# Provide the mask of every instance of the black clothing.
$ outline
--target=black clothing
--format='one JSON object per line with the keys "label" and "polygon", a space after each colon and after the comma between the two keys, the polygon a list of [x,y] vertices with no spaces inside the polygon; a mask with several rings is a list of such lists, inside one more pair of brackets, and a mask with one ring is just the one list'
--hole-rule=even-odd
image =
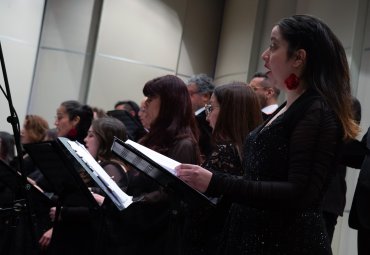
{"label": "black clothing", "polygon": [[370,195],[370,156],[369,152],[370,148],[370,136],[368,135],[370,128],[365,135],[362,140],[362,144],[366,144],[367,150],[367,154],[364,159],[362,164],[360,173],[356,187],[349,218],[349,225],[351,228],[358,229],[362,228],[370,230],[370,205],[369,201]]}
{"label": "black clothing", "polygon": [[128,136],[128,138],[134,141],[138,141],[141,138],[146,134],[146,132],[139,119],[132,116],[128,111],[124,110],[112,110],[107,112],[107,115],[111,116],[118,119],[119,120],[125,125]]}
{"label": "black clothing", "polygon": [[[186,216],[184,232],[184,243],[182,251],[182,254],[195,255],[209,255],[218,253],[220,244],[222,239],[222,232],[231,203],[227,197],[221,197],[218,202],[216,208],[190,208]],[[211,155],[201,166],[213,172],[226,173],[238,176],[243,176],[243,171],[241,161],[239,154],[235,146],[229,143],[215,145],[215,149]]]}
{"label": "black clothing", "polygon": [[269,118],[271,114],[267,114],[263,112],[262,111],[262,115],[263,121],[265,121]]}
{"label": "black clothing", "polygon": [[[23,188],[23,178],[13,169],[2,161],[0,163],[0,250],[0,254],[14,255],[41,254],[37,242],[41,236],[51,225],[49,217],[49,211],[50,207],[54,206],[53,201],[36,188],[32,186],[27,191],[27,200]],[[29,214],[26,209],[31,209],[32,222],[29,221]]]}
{"label": "black clothing", "polygon": [[332,241],[335,229],[335,227],[337,223],[338,214],[326,212],[327,211],[323,211],[323,217],[325,224],[326,229],[328,236],[329,243],[333,242]]}
{"label": "black clothing", "polygon": [[330,178],[330,172],[336,159],[338,146],[342,137],[342,130],[334,112],[312,91],[306,91],[282,114],[269,125],[264,124],[250,133],[245,144],[243,163],[245,174],[243,179],[231,178],[221,174],[214,174],[212,178],[206,194],[211,195],[225,194],[235,201],[230,211],[226,227],[226,241],[223,254],[331,254],[331,249],[322,219],[321,206],[325,188]]}
{"label": "black clothing", "polygon": [[335,228],[337,221],[338,216],[343,216],[343,214],[346,202],[346,195],[347,187],[345,179],[346,175],[346,166],[342,165],[337,165],[333,172],[334,176],[329,184],[323,200],[323,214],[330,244],[332,240]]}
{"label": "black clothing", "polygon": [[[134,203],[121,212],[108,210],[106,219],[111,219],[111,224],[115,225],[114,235],[116,241],[109,247],[116,247],[112,254],[139,255],[153,254],[172,255],[180,254],[182,249],[183,221],[184,221],[183,210],[184,203],[179,198],[172,190],[160,186],[152,179],[134,169],[128,170],[129,176],[129,185],[127,194],[137,197],[142,197],[141,202]],[[189,138],[184,138],[177,141],[172,147],[167,150],[166,156],[182,163],[194,164],[198,163],[196,144]]]}
{"label": "black clothing", "polygon": [[[55,222],[52,239],[50,245],[51,254],[69,254],[84,255],[101,254],[103,248],[104,240],[110,239],[110,232],[106,232],[107,224],[104,213],[104,211],[100,208],[94,208],[71,206],[63,206],[60,213],[61,219]],[[126,190],[128,183],[128,179],[126,174],[121,165],[113,161],[104,161],[100,163],[103,169],[108,173],[121,189]],[[89,187],[95,192],[104,195],[98,186]],[[105,200],[110,200],[107,196]]]}
{"label": "black clothing", "polygon": [[[357,167],[362,161],[360,174],[357,183],[353,199],[349,217],[349,226],[354,229],[358,229],[358,254],[361,255],[369,254],[370,250],[370,207],[369,203],[370,191],[370,143],[369,128],[367,132],[364,136],[361,142],[353,141],[352,146],[350,151],[347,147],[346,153],[350,153],[353,157],[350,157],[351,161],[351,166]],[[364,160],[360,159],[364,158]]]}
{"label": "black clothing", "polygon": [[206,119],[206,114],[204,109],[202,112],[201,112],[195,116],[198,128],[200,132],[199,137],[199,146],[201,154],[204,159],[208,158],[211,155],[212,151],[212,145],[211,141],[212,129]]}

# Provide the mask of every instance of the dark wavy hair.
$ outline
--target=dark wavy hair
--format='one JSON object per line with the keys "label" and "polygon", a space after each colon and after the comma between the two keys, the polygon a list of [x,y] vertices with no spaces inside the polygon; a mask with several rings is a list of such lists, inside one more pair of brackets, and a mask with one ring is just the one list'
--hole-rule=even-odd
{"label": "dark wavy hair", "polygon": [[263,120],[257,95],[255,93],[252,88],[248,87],[245,83],[239,82],[234,82],[216,87],[213,93],[219,104],[219,113],[212,135],[214,143],[231,142],[236,145],[240,156],[242,155],[242,150],[244,141],[249,132],[251,131],[261,124]]}
{"label": "dark wavy hair", "polygon": [[110,160],[116,158],[112,152],[111,149],[113,142],[114,137],[116,137],[123,141],[127,140],[127,135],[125,125],[119,120],[113,117],[104,117],[97,119],[93,120],[91,126],[99,142],[99,146],[97,154],[98,154],[98,159],[103,160]]}
{"label": "dark wavy hair", "polygon": [[160,108],[158,116],[150,126],[150,132],[141,139],[140,143],[157,151],[165,154],[168,150],[177,140],[185,138],[190,138],[196,145],[198,140],[198,130],[196,126],[195,117],[192,108],[190,97],[185,83],[179,78],[173,75],[167,75],[148,81],[143,88],[143,92],[146,97],[151,97],[160,96]]}
{"label": "dark wavy hair", "polygon": [[65,109],[67,114],[70,121],[74,120],[77,117],[81,118],[76,127],[77,131],[77,136],[72,138],[73,137],[68,137],[81,143],[84,144],[84,139],[86,136],[89,128],[93,119],[93,112],[91,107],[87,105],[84,105],[79,102],[75,100],[69,100],[61,103],[61,104]]}
{"label": "dark wavy hair", "polygon": [[354,120],[351,101],[351,93],[349,67],[344,49],[340,41],[326,24],[320,20],[314,17],[306,15],[295,15],[283,19],[277,24],[283,37],[288,43],[288,58],[292,57],[295,51],[303,48],[306,52],[306,65],[300,78],[309,86],[318,92],[332,108],[338,117],[342,125],[344,133],[344,139],[355,138],[359,131],[359,127]]}

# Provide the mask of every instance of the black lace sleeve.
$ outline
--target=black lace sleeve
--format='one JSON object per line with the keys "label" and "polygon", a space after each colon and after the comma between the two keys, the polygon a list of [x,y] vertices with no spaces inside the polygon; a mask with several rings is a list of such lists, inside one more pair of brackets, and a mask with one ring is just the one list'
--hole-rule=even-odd
{"label": "black lace sleeve", "polygon": [[223,174],[214,173],[206,194],[216,196],[223,194],[227,195],[235,202],[265,208],[286,206],[287,207],[308,207],[317,201],[322,193],[329,172],[335,159],[341,132],[340,126],[334,114],[322,104],[313,104],[292,131],[288,143],[289,148],[288,151],[287,175],[284,180],[274,181],[264,181],[230,178],[230,176]]}
{"label": "black lace sleeve", "polygon": [[240,158],[236,147],[231,144],[217,144],[215,149],[202,165],[204,168],[214,172],[224,173],[228,173],[234,175],[243,175],[242,167]]}

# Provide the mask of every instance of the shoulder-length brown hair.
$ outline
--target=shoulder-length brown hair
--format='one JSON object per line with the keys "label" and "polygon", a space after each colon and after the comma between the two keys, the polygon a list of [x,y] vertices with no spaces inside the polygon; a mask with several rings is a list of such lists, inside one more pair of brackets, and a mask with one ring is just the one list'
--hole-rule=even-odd
{"label": "shoulder-length brown hair", "polygon": [[29,136],[30,142],[38,142],[43,141],[49,128],[49,126],[46,120],[41,117],[37,115],[26,115],[24,125],[25,130],[27,130]]}
{"label": "shoulder-length brown hair", "polygon": [[215,143],[226,142],[231,142],[236,145],[240,156],[242,155],[242,149],[245,138],[250,132],[262,123],[262,115],[258,98],[253,89],[240,82],[234,82],[229,84],[223,85],[216,87],[213,93],[219,104],[219,113],[212,135]]}
{"label": "shoulder-length brown hair", "polygon": [[104,117],[93,120],[91,126],[99,143],[99,146],[97,154],[98,155],[98,159],[103,160],[110,160],[116,157],[114,155],[112,152],[111,149],[113,143],[114,137],[116,137],[124,141],[127,139],[127,135],[125,125],[119,120],[113,117]]}
{"label": "shoulder-length brown hair", "polygon": [[140,142],[144,145],[165,154],[171,146],[180,139],[189,138],[196,144],[198,140],[198,130],[196,126],[195,119],[189,94],[185,83],[179,78],[173,75],[167,75],[148,81],[143,88],[143,92],[146,97],[160,96],[160,109],[157,117],[150,126],[150,132],[144,136]]}

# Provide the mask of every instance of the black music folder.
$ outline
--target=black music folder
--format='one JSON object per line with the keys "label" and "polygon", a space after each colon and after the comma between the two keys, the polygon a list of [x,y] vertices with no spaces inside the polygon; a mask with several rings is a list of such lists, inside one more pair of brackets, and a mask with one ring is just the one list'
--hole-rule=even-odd
{"label": "black music folder", "polygon": [[121,159],[136,169],[144,173],[153,179],[163,187],[172,189],[182,199],[187,203],[199,206],[215,206],[216,202],[191,187],[176,176],[175,167],[180,164],[180,163],[152,150],[129,139],[124,142],[121,140],[115,137],[112,147],[112,152],[116,154]]}
{"label": "black music folder", "polygon": [[126,208],[132,203],[132,198],[122,191],[118,186],[95,160],[84,146],[75,141],[71,141],[67,138],[59,137],[57,140],[30,144],[25,144],[24,147],[27,152],[52,186],[62,205],[69,206],[83,206],[91,208],[98,208],[99,206],[90,191],[82,176],[87,173],[106,194],[120,211]]}
{"label": "black music folder", "polygon": [[[31,198],[35,198],[50,205],[54,205],[50,195],[44,192],[36,185],[30,182],[24,184],[20,173],[13,169],[6,163],[0,159],[0,183],[6,187],[11,191],[13,199],[20,200],[24,199],[24,193],[23,189],[27,188],[28,191],[31,192]],[[7,199],[0,199],[0,203],[4,203]],[[28,187],[24,187],[25,184]],[[1,193],[0,198],[2,194]]]}

